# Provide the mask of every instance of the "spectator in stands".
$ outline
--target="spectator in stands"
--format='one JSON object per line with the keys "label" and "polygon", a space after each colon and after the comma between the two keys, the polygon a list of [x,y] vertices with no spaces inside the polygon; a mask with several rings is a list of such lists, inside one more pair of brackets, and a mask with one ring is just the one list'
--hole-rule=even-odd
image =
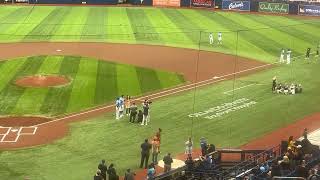
{"label": "spectator in stands", "polygon": [[143,166],[144,161],[145,163],[145,169],[147,169],[148,162],[150,153],[151,145],[148,141],[148,139],[145,139],[145,142],[141,144],[141,159],[140,168],[144,167]]}
{"label": "spectator in stands", "polygon": [[296,170],[296,176],[299,177],[307,178],[308,176],[308,169],[306,168],[306,164],[304,160],[303,160],[301,164],[302,165],[299,165],[297,166],[295,172]]}
{"label": "spectator in stands", "polygon": [[171,164],[173,163],[173,159],[171,158],[171,154],[169,153],[163,158],[164,164],[164,173],[169,172],[171,169]]}
{"label": "spectator in stands", "polygon": [[205,138],[203,136],[200,140],[200,144],[202,155],[203,156],[205,156],[207,153],[207,142]]}
{"label": "spectator in stands", "polygon": [[100,170],[101,174],[102,177],[106,180],[106,176],[107,172],[108,169],[106,163],[105,165],[105,160],[104,159],[99,163],[98,168]]}
{"label": "spectator in stands", "polygon": [[292,149],[290,150],[295,150],[296,147],[295,142],[293,138],[293,136],[290,136],[288,140],[288,148]]}
{"label": "spectator in stands", "polygon": [[320,176],[320,165],[319,163],[317,170],[317,175]]}
{"label": "spectator in stands", "polygon": [[125,172],[124,180],[134,180],[135,178],[135,174],[133,171],[132,173],[130,169],[126,169],[128,170]]}
{"label": "spectator in stands", "polygon": [[318,180],[318,178],[320,178],[317,174],[316,174],[314,169],[311,169],[309,174],[310,174],[307,179],[308,180]]}
{"label": "spectator in stands", "polygon": [[278,160],[274,160],[271,167],[271,177],[277,176],[281,176],[280,166],[277,161]]}
{"label": "spectator in stands", "polygon": [[108,172],[108,178],[109,176],[108,180],[119,180],[119,177],[116,172],[116,169],[114,168],[114,164],[111,163],[108,169],[107,174]]}
{"label": "spectator in stands", "polygon": [[279,165],[280,163],[280,168],[283,175],[285,175],[289,173],[290,171],[290,165],[289,158],[286,156],[284,156],[282,161],[278,161],[280,162]]}
{"label": "spectator in stands", "polygon": [[156,172],[155,167],[153,163],[152,163],[148,166],[147,175],[147,179],[149,180],[153,180],[155,176]]}
{"label": "spectator in stands", "polygon": [[188,156],[192,154],[192,149],[193,143],[191,137],[189,137],[188,141],[185,142],[185,154],[189,155]]}
{"label": "spectator in stands", "polygon": [[137,111],[138,109],[136,104],[135,103],[134,101],[130,107],[130,113],[129,122],[130,122],[134,123],[136,119]]}
{"label": "spectator in stands", "polygon": [[95,174],[93,179],[96,180],[105,180],[101,175],[101,171],[99,170],[97,170],[96,174]]}
{"label": "spectator in stands", "polygon": [[209,144],[207,151],[207,154],[209,154],[215,151],[215,146],[213,144]]}

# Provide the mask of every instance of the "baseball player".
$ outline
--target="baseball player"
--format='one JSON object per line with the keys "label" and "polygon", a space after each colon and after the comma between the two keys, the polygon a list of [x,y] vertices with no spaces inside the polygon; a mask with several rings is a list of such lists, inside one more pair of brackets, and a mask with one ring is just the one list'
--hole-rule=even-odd
{"label": "baseball player", "polygon": [[222,33],[220,32],[218,32],[218,44],[222,44]]}
{"label": "baseball player", "polygon": [[212,45],[214,43],[213,34],[211,31],[209,34],[209,44]]}
{"label": "baseball player", "polygon": [[307,60],[309,60],[310,56],[310,54],[311,48],[307,48],[305,58]]}
{"label": "baseball player", "polygon": [[287,57],[286,61],[287,59],[287,64],[290,64],[291,62],[291,50],[289,48],[287,51]]}
{"label": "baseball player", "polygon": [[320,43],[319,43],[316,50],[316,57],[318,57],[320,52],[319,53],[320,49]]}
{"label": "baseball player", "polygon": [[279,62],[280,63],[284,63],[284,59],[285,51],[283,48],[281,51]]}
{"label": "baseball player", "polygon": [[120,117],[120,111],[121,103],[119,97],[116,99],[115,107],[116,105],[116,119],[118,120]]}

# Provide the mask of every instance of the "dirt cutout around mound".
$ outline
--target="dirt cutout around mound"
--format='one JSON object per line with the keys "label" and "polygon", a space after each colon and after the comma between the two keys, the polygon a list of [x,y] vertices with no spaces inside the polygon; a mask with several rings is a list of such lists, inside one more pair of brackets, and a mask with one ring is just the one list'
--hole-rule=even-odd
{"label": "dirt cutout around mound", "polygon": [[[30,43],[0,43],[0,48],[2,52],[0,55],[0,59],[5,60],[20,57],[46,55],[67,55],[89,57],[118,63],[129,64],[141,67],[163,70],[182,74],[188,82],[187,84],[147,95],[149,98],[156,99],[191,90],[196,88],[230,79],[238,78],[242,76],[255,73],[272,67],[272,65],[241,57],[237,57],[226,54],[190,49],[151,45],[100,43],[83,43],[34,42]],[[114,110],[113,105],[105,105],[84,111],[68,115],[64,115],[54,118],[50,121],[32,125],[37,128],[37,132],[31,136],[21,136],[16,143],[0,143],[0,149],[13,149],[34,146],[51,143],[51,142],[67,135],[68,131],[68,123],[83,120],[103,114]],[[12,126],[11,121],[6,124],[2,126]],[[142,100],[146,97],[139,97],[135,100]],[[21,127],[26,124],[20,124]]]}
{"label": "dirt cutout around mound", "polygon": [[15,84],[22,87],[32,87],[37,88],[54,87],[66,85],[70,83],[70,79],[63,76],[55,75],[35,75],[33,76],[27,76],[20,78],[15,81]]}

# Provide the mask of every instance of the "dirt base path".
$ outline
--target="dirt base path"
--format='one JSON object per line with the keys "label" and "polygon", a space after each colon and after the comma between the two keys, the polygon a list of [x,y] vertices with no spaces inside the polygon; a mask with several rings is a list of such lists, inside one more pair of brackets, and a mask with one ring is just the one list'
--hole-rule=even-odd
{"label": "dirt base path", "polygon": [[[272,65],[262,63],[257,61],[225,54],[205,51],[199,51],[191,49],[177,48],[161,46],[147,45],[114,44],[102,43],[51,43],[38,42],[34,43],[0,43],[1,54],[0,59],[5,60],[19,57],[45,55],[69,55],[91,57],[103,60],[113,61],[118,63],[122,63],[155,69],[161,69],[167,71],[175,72],[183,75],[189,83],[185,85],[148,95],[148,98],[155,99],[193,89],[199,87],[219,82],[224,80],[236,78],[272,67]],[[54,118],[49,122],[45,122],[32,126],[37,127],[36,132],[31,136],[21,136],[14,142],[0,142],[0,149],[10,149],[34,146],[49,143],[57,139],[64,137],[68,132],[68,123],[72,121],[78,121],[97,116],[114,109],[112,105],[106,105],[82,112]],[[7,127],[3,127],[3,131],[7,133]],[[142,100],[146,97],[140,97],[135,100]],[[27,126],[26,124],[20,124],[20,127]],[[0,134],[3,138],[7,134]],[[54,133],[51,129],[55,129]]]}

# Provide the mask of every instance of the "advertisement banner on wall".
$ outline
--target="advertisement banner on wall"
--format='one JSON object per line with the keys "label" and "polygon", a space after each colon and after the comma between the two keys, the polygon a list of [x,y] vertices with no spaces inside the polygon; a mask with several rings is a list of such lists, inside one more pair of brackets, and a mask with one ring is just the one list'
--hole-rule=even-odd
{"label": "advertisement banner on wall", "polygon": [[250,1],[237,1],[226,0],[222,1],[222,9],[225,10],[243,11],[250,11]]}
{"label": "advertisement banner on wall", "polygon": [[153,0],[153,6],[169,6],[176,7],[180,7],[180,0]]}
{"label": "advertisement banner on wall", "polygon": [[214,1],[212,0],[191,0],[191,5],[195,7],[213,7],[214,5]]}
{"label": "advertisement banner on wall", "polygon": [[316,16],[320,16],[320,6],[312,5],[299,5],[299,14],[303,15]]}
{"label": "advertisement banner on wall", "polygon": [[279,13],[288,14],[289,12],[289,4],[281,3],[275,3],[263,2],[259,2],[259,12],[275,13]]}

